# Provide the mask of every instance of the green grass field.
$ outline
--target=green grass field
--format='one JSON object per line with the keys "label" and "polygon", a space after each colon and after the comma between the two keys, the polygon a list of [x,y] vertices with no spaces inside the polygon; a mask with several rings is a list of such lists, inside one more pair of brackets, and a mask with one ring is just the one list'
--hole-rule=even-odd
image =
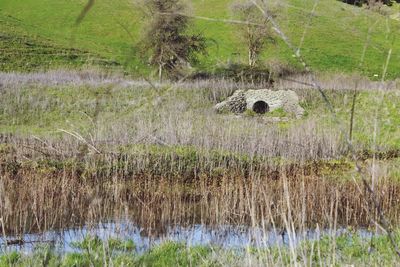
{"label": "green grass field", "polygon": [[[82,61],[96,64],[99,59],[122,64],[129,72],[138,75],[149,74],[150,70],[146,64],[140,60],[134,48],[138,41],[143,27],[141,7],[128,0],[97,1],[91,11],[79,26],[75,26],[75,21],[85,4],[82,0],[61,1],[41,0],[3,0],[0,4],[1,34],[0,49],[10,56],[5,61],[3,56],[0,70],[22,69],[26,71],[51,67],[48,61],[55,61],[54,66],[82,65]],[[388,78],[399,77],[400,61],[400,40],[394,37],[399,31],[399,22],[394,19],[388,19],[378,13],[344,4],[338,1],[323,0],[318,3],[314,17],[310,20],[310,13],[315,1],[288,0],[279,6],[278,21],[282,29],[288,36],[294,45],[298,46],[304,33],[305,38],[302,47],[302,54],[315,71],[350,72],[360,72],[372,78],[376,75],[381,76],[389,49],[393,49],[388,71]],[[237,25],[230,25],[225,23],[195,19],[193,30],[201,32],[209,39],[208,56],[202,57],[198,67],[204,70],[212,70],[216,65],[232,61],[245,61],[247,54],[237,35]],[[230,8],[232,0],[194,0],[189,4],[192,15],[223,19],[232,18]],[[266,47],[263,57],[266,61],[294,62],[293,53],[280,40],[275,44]],[[26,46],[16,45],[21,38],[37,45],[40,49],[49,46],[59,54],[71,53],[75,55],[72,60],[50,57],[41,52],[27,59],[23,55]],[[366,48],[365,58],[362,65],[361,60],[366,40],[370,39]],[[21,61],[37,62],[23,69]],[[17,41],[10,42],[9,37]]]}

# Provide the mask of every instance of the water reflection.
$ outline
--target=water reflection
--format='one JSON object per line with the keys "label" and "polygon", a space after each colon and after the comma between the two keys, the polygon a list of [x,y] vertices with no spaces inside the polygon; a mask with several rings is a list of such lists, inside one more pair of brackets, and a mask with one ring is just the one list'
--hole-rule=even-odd
{"label": "water reflection", "polygon": [[[258,227],[239,226],[229,225],[208,226],[199,224],[188,226],[169,226],[164,233],[159,234],[146,230],[131,222],[125,221],[109,222],[78,228],[73,228],[56,231],[48,231],[36,234],[26,234],[18,237],[16,236],[0,237],[1,248],[3,252],[7,251],[18,250],[25,252],[31,251],[39,245],[47,244],[51,246],[61,253],[79,251],[78,249],[73,246],[73,242],[81,241],[88,236],[96,236],[103,240],[107,240],[111,238],[116,238],[124,240],[132,240],[136,247],[137,253],[142,253],[155,245],[168,241],[182,242],[188,245],[206,245],[234,249],[243,249],[247,247],[265,248],[273,246],[281,246],[296,245],[300,242],[306,240],[315,240],[327,235],[355,234],[343,228],[338,229],[334,232],[327,230],[307,230],[303,232],[288,233],[287,231],[269,230]],[[360,229],[355,232],[363,237],[368,237],[373,234],[365,229]]]}

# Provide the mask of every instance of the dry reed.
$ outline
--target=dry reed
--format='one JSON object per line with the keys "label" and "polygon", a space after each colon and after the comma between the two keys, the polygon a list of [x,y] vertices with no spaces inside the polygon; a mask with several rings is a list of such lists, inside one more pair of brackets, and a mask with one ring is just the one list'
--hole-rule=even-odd
{"label": "dry reed", "polygon": [[[347,163],[314,162],[302,165],[295,163],[277,163],[237,158],[233,156],[210,157],[201,155],[181,154],[175,152],[151,153],[138,153],[68,154],[68,148],[62,149],[53,144],[54,151],[49,151],[47,146],[29,141],[18,141],[8,136],[8,146],[3,148],[0,159],[1,178],[0,195],[0,214],[3,219],[6,233],[16,235],[87,225],[94,225],[100,222],[122,219],[134,222],[147,231],[149,235],[162,235],[169,226],[201,224],[208,225],[245,225],[267,229],[287,229],[287,221],[295,229],[303,230],[317,226],[330,229],[334,223],[340,226],[369,226],[375,215],[367,210],[363,191],[359,191],[359,185],[349,179],[332,177],[332,173],[347,173],[352,166]],[[377,188],[380,195],[379,200],[387,216],[394,222],[398,222],[400,209],[399,202],[400,184],[392,179],[390,170],[382,173]],[[66,151],[61,154],[55,151]],[[2,142],[6,143],[4,136]]]}

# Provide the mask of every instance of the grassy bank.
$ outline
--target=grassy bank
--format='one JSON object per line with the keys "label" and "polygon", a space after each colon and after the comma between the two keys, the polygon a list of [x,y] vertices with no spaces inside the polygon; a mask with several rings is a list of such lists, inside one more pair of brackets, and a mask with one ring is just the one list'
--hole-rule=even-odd
{"label": "grassy bank", "polygon": [[[139,60],[140,52],[135,49],[143,27],[142,18],[142,7],[126,0],[113,1],[112,4],[105,1],[98,1],[80,26],[76,26],[75,22],[84,5],[81,1],[57,2],[46,0],[37,1],[31,0],[23,1],[5,0],[0,3],[1,32],[0,47],[6,50],[9,59],[3,63],[0,70],[11,70],[15,69],[27,71],[50,66],[54,62],[67,66],[83,61],[95,62],[103,58],[111,62],[117,62],[125,66],[127,70],[136,75],[146,75],[151,72],[146,63]],[[394,19],[388,19],[379,13],[345,4],[339,1],[319,1],[310,23],[310,13],[315,2],[310,0],[304,1],[291,0],[286,2],[272,3],[271,9],[278,10],[278,21],[281,27],[295,46],[302,46],[302,53],[315,71],[339,71],[348,73],[359,72],[371,78],[381,77],[389,48],[393,50],[388,69],[388,78],[398,78],[400,40],[391,38],[398,32],[399,22]],[[198,66],[202,70],[211,71],[218,65],[228,62],[246,62],[247,53],[237,34],[237,25],[198,19],[194,19],[194,31],[202,32],[209,41],[208,55],[202,58]],[[212,1],[191,1],[191,15],[210,17],[214,19],[232,19],[230,8],[232,0],[214,0]],[[266,61],[274,65],[278,62],[291,64],[295,62],[292,53],[279,39],[275,45],[268,45],[262,57]],[[42,56],[37,52],[27,58],[23,58],[32,48],[20,43],[21,39],[36,46],[39,52],[60,54],[67,53],[71,58],[59,58],[55,56]],[[363,53],[365,58],[360,66]],[[304,33],[304,42],[300,44]],[[29,65],[23,66],[21,61]],[[36,64],[28,64],[32,61]]]}

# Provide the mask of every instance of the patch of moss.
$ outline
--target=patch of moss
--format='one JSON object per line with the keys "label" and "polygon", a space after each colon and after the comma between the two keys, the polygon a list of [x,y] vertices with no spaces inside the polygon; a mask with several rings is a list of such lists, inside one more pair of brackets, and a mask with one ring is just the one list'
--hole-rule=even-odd
{"label": "patch of moss", "polygon": [[276,117],[281,118],[286,117],[290,117],[290,113],[289,115],[281,106],[280,108],[278,108],[266,113],[265,115],[266,115],[270,117]]}

